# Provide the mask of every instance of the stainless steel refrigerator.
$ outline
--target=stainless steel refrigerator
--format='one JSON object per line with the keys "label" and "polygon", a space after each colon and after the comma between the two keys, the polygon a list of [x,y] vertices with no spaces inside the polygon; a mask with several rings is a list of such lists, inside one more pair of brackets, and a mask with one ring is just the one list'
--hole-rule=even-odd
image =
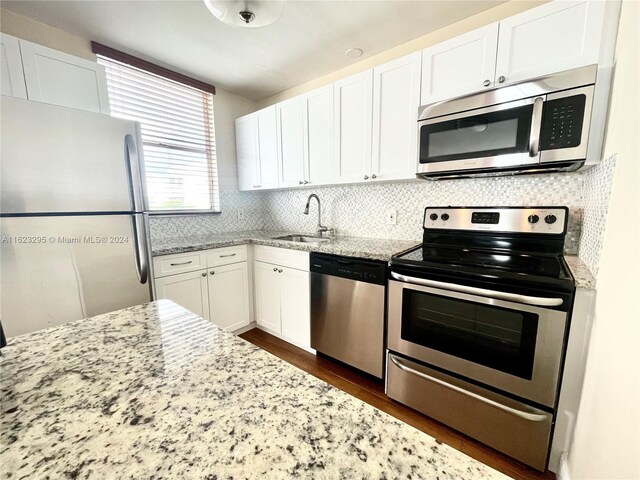
{"label": "stainless steel refrigerator", "polygon": [[0,101],[1,118],[0,131],[0,242],[0,318],[7,337],[13,336],[149,301],[151,297],[149,274],[150,258],[139,159],[142,146],[138,124],[104,115],[3,96]]}

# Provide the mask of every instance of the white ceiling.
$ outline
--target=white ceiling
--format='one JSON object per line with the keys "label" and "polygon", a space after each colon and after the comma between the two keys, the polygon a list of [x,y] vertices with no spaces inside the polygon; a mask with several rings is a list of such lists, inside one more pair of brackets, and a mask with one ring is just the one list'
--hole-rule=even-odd
{"label": "white ceiling", "polygon": [[[257,100],[321,76],[497,5],[506,0],[423,0],[419,1],[389,0],[360,1],[356,0],[288,0],[282,16],[275,24],[258,29],[239,29],[225,25],[212,16],[200,0],[168,1],[2,1],[2,7],[87,39],[94,40],[214,84],[232,92]],[[354,47],[361,48],[365,53],[360,59],[348,59],[344,54],[345,49]]]}

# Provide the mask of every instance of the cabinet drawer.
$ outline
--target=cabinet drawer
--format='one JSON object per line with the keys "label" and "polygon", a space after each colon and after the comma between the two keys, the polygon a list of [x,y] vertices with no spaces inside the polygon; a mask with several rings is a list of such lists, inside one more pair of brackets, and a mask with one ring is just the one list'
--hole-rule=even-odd
{"label": "cabinet drawer", "polygon": [[246,261],[247,257],[247,252],[246,245],[241,245],[237,246],[227,247],[207,250],[207,263],[208,267],[217,266]]}
{"label": "cabinet drawer", "polygon": [[386,392],[388,396],[429,416],[541,471],[545,470],[552,423],[552,414],[524,404],[403,358],[388,352],[387,361],[387,383]]}
{"label": "cabinet drawer", "polygon": [[203,269],[207,268],[206,259],[206,253],[202,251],[193,252],[154,257],[153,259],[154,265],[154,276],[156,278]]}
{"label": "cabinet drawer", "polygon": [[267,246],[257,245],[254,250],[255,254],[255,260],[258,261],[296,269],[304,271],[309,271],[309,252],[300,251]]}

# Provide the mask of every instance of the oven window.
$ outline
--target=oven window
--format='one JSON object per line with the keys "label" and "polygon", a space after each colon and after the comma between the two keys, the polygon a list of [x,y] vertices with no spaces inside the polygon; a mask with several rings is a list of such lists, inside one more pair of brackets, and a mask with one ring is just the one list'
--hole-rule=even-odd
{"label": "oven window", "polygon": [[401,336],[404,340],[430,348],[529,380],[532,376],[538,321],[538,315],[528,312],[465,301],[449,297],[440,296],[404,288]]}
{"label": "oven window", "polygon": [[429,163],[527,152],[533,105],[527,105],[479,115],[473,115],[453,120],[445,120],[421,126],[420,131],[420,163]]}

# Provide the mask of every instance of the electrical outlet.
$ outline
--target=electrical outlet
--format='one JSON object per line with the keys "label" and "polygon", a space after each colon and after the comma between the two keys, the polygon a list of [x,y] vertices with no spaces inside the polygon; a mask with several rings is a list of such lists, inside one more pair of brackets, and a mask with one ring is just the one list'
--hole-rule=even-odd
{"label": "electrical outlet", "polygon": [[397,211],[395,208],[391,208],[386,211],[386,220],[387,224],[392,225],[396,225],[397,223]]}
{"label": "electrical outlet", "polygon": [[245,214],[244,210],[238,210],[238,220],[244,220],[245,218]]}

